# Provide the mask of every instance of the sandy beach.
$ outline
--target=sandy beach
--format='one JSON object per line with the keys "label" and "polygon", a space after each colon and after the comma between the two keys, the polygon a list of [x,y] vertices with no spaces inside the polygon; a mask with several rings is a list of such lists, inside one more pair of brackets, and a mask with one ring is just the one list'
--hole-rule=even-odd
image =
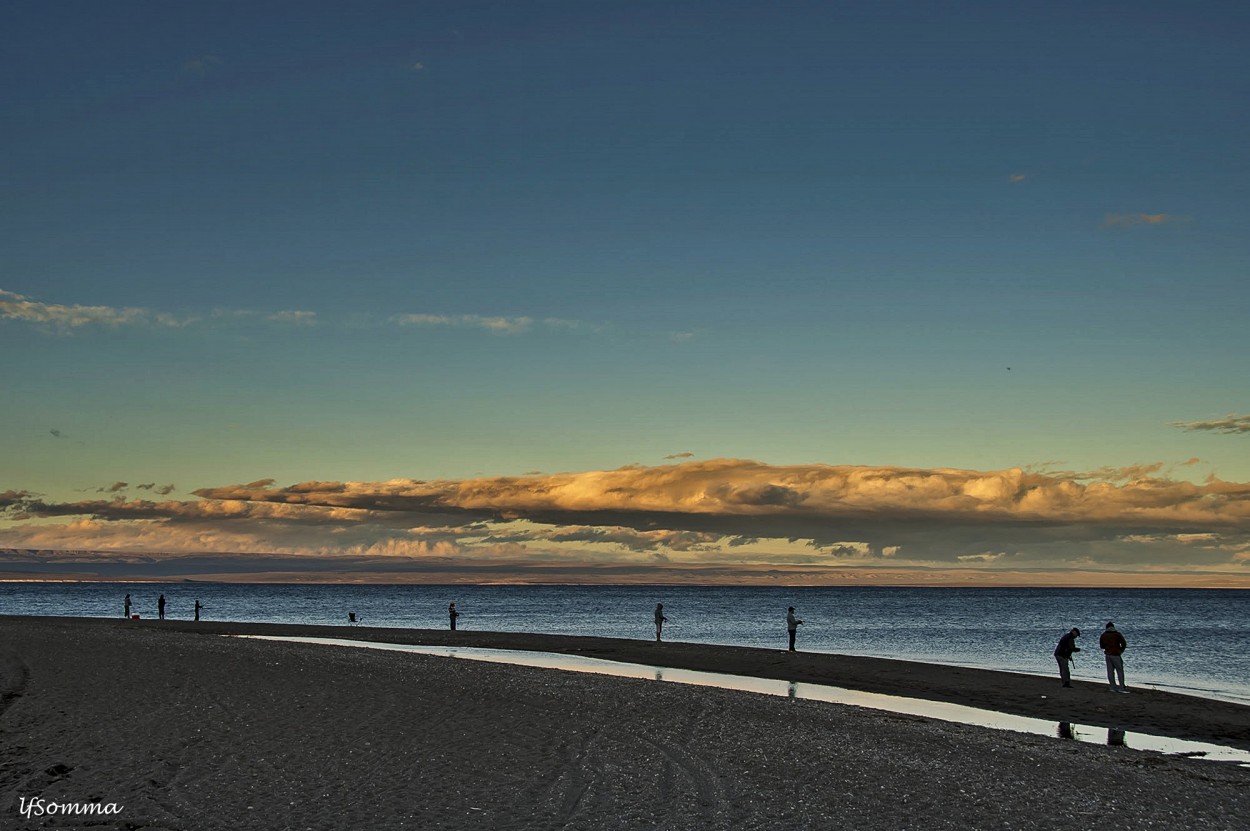
{"label": "sandy beach", "polygon": [[[1061,691],[1054,679],[872,659],[671,643],[493,633],[207,623],[0,617],[0,828],[261,829],[481,828],[486,829],[1041,828],[1108,823],[1120,828],[1243,828],[1250,813],[1250,770],[1116,747],[1089,745],[821,703],[720,690],[378,651],[217,637],[222,634],[288,634],[566,652],[618,660],[812,682],[968,704],[1014,713],[1250,747],[1250,708],[1152,691],[1113,697],[1092,683]],[[22,816],[36,798],[42,805],[110,804],[121,807],[113,816]]]}

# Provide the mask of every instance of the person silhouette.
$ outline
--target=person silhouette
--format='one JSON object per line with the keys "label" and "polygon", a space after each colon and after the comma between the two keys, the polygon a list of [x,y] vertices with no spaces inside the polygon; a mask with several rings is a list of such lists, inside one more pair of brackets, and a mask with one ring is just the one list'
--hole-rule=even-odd
{"label": "person silhouette", "polygon": [[795,607],[788,607],[787,618],[787,626],[789,645],[789,651],[792,652],[796,651],[795,643],[797,630],[797,626],[803,624],[802,620],[796,618],[795,613]]}
{"label": "person silhouette", "polygon": [[200,621],[200,612],[203,607],[199,600],[197,599],[194,604],[194,619],[196,622]]}
{"label": "person silhouette", "polygon": [[456,609],[454,600],[449,605],[448,611],[450,628],[451,631],[456,631],[457,627],[457,618],[461,615]]}
{"label": "person silhouette", "polygon": [[663,612],[663,603],[657,603],[654,614],[656,637],[657,642],[661,642],[661,637],[663,625],[667,620]]}
{"label": "person silhouette", "polygon": [[1062,636],[1055,649],[1054,654],[1058,664],[1061,680],[1063,687],[1072,687],[1069,667],[1074,653],[1082,650],[1075,645],[1075,639],[1081,635],[1079,628],[1073,627],[1070,631]]}
{"label": "person silhouette", "polygon": [[1099,640],[1099,646],[1104,652],[1109,691],[1123,693],[1130,693],[1125,684],[1124,667],[1122,655],[1126,648],[1126,639],[1115,627],[1114,622],[1108,622]]}
{"label": "person silhouette", "polygon": [[165,615],[166,599],[162,592],[158,599],[158,616],[160,620],[165,620]]}
{"label": "person silhouette", "polygon": [[124,617],[130,620],[132,603],[131,595],[127,593],[124,598]]}

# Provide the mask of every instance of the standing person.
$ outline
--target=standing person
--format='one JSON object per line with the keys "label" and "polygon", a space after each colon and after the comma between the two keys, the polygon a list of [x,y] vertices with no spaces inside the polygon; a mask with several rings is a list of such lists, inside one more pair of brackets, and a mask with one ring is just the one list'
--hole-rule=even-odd
{"label": "standing person", "polygon": [[656,638],[657,643],[661,641],[661,637],[663,625],[667,620],[663,612],[663,603],[657,603],[654,614]]}
{"label": "standing person", "polygon": [[131,616],[131,609],[132,603],[131,596],[128,592],[124,598],[124,617],[129,620]]}
{"label": "standing person", "polygon": [[1080,630],[1074,627],[1067,633],[1062,636],[1055,649],[1054,655],[1057,660],[1061,679],[1063,687],[1071,687],[1069,665],[1075,652],[1081,651],[1075,644],[1075,638],[1080,637]]}
{"label": "standing person", "polygon": [[461,615],[456,609],[454,600],[449,603],[448,613],[449,615],[450,630],[454,632],[457,628],[457,618]]}
{"label": "standing person", "polygon": [[[1112,622],[1108,622],[1099,640],[1099,647],[1103,650],[1106,664],[1106,669],[1110,692],[1129,693],[1124,681],[1124,668],[1122,655],[1127,645],[1124,636],[1117,630]],[[1117,675],[1119,683],[1117,688],[1116,679]]]}
{"label": "standing person", "polygon": [[795,607],[791,606],[788,610],[786,619],[789,643],[789,651],[792,652],[796,651],[795,642],[796,638],[797,626],[803,624],[802,620],[796,618],[795,613]]}
{"label": "standing person", "polygon": [[197,599],[194,604],[194,619],[196,622],[200,621],[200,612],[203,607],[199,600]]}
{"label": "standing person", "polygon": [[166,599],[162,592],[158,599],[158,616],[160,620],[165,620],[165,615]]}

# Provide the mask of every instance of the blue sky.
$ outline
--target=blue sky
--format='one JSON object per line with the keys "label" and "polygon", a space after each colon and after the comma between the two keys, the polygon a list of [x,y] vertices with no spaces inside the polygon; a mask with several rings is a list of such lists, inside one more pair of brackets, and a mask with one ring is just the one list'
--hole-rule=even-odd
{"label": "blue sky", "polygon": [[[134,484],[175,485],[171,498],[247,482],[463,480],[744,458],[769,464],[1076,473],[1148,467],[1147,480],[1250,482],[1247,385],[1247,100],[1249,12],[1239,3],[1050,4],[1026,10],[999,3],[224,3],[205,5],[126,2],[7,5],[3,100],[0,316],[0,388],[4,388],[0,488],[65,505],[124,481],[115,498],[140,498]],[[92,547],[90,535],[55,536],[31,511],[0,526],[0,545]],[[1241,504],[1215,526],[1244,533],[1250,517]],[[287,550],[257,531],[258,548]]]}

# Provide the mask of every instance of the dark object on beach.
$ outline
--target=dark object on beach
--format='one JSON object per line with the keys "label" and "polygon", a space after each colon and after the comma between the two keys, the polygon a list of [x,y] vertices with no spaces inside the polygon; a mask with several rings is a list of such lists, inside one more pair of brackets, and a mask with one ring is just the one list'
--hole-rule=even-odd
{"label": "dark object on beach", "polygon": [[348,620],[349,624],[357,624],[359,621],[355,612],[348,612]]}
{"label": "dark object on beach", "polygon": [[656,640],[657,642],[661,641],[661,637],[663,625],[667,620],[663,613],[663,603],[657,603],[654,615],[655,620]]}
{"label": "dark object on beach", "polygon": [[1075,638],[1080,637],[1080,630],[1074,627],[1060,638],[1054,652],[1059,668],[1060,675],[1063,687],[1071,687],[1069,665],[1073,660],[1072,656],[1076,652],[1082,651],[1075,644]]}
{"label": "dark object on beach", "polygon": [[132,603],[131,596],[128,592],[124,598],[124,618],[131,619],[131,609]]}
{"label": "dark object on beach", "polygon": [[455,631],[457,627],[457,619],[461,614],[456,610],[454,601],[449,603],[448,613],[449,617],[450,630]]}
{"label": "dark object on beach", "polygon": [[795,613],[795,607],[788,607],[787,618],[787,628],[789,644],[789,651],[793,652],[796,651],[795,642],[796,638],[797,626],[803,624],[802,620],[796,618]]}
{"label": "dark object on beach", "polygon": [[196,622],[200,621],[200,612],[203,607],[199,600],[197,599],[194,604],[194,619]]}
{"label": "dark object on beach", "polygon": [[158,615],[160,620],[165,620],[165,615],[166,599],[162,592],[158,599]]}

